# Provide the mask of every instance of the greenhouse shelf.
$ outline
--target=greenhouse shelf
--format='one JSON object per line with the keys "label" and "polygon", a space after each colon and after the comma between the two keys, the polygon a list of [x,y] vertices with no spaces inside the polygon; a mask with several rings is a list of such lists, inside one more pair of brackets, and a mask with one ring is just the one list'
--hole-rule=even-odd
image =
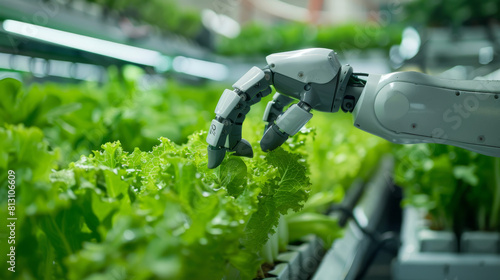
{"label": "greenhouse shelf", "polygon": [[[312,280],[333,279],[355,279],[365,263],[367,255],[373,245],[372,239],[361,231],[352,220],[348,220],[343,238],[336,240],[333,245],[326,253],[318,269],[313,276]],[[360,225],[370,232],[374,232],[383,217],[385,206],[390,193],[389,188],[393,186],[392,175],[394,163],[393,158],[388,156],[382,159],[378,169],[373,177],[368,181],[364,187],[364,191],[358,204],[354,209],[353,213]]]}
{"label": "greenhouse shelf", "polygon": [[499,279],[500,263],[500,233],[475,232],[466,232],[461,235],[460,242],[461,252],[457,252],[458,245],[455,236],[452,232],[441,232],[429,230],[424,219],[425,213],[412,207],[405,207],[401,235],[402,243],[398,256],[392,265],[393,279],[397,280],[438,279],[459,279],[463,280],[474,279],[490,280]]}

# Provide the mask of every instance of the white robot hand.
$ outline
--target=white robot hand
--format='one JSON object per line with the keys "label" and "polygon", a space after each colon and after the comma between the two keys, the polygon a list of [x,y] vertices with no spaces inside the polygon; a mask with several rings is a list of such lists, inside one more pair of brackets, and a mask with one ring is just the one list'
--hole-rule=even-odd
{"label": "white robot hand", "polygon": [[[253,152],[249,143],[241,138],[243,121],[251,106],[270,93],[272,84],[277,92],[264,113],[264,119],[267,123],[265,132],[260,144],[264,151],[275,149],[300,130],[312,117],[311,110],[336,113],[340,109],[354,114],[354,126],[395,143],[405,144],[431,142],[453,145],[491,156],[500,156],[500,81],[469,81],[440,79],[416,72],[402,72],[380,75],[356,74],[349,65],[341,66],[333,50],[315,48],[296,51],[273,54],[266,58],[268,66],[262,69],[254,67],[233,85],[234,90],[225,90],[215,110],[216,117],[212,122],[207,138],[208,146],[208,168],[214,168],[221,164],[227,150],[235,152],[235,155],[252,157]],[[299,99],[298,103],[291,106],[283,113],[284,107],[290,104],[295,99]],[[364,80],[359,76],[368,76]]]}

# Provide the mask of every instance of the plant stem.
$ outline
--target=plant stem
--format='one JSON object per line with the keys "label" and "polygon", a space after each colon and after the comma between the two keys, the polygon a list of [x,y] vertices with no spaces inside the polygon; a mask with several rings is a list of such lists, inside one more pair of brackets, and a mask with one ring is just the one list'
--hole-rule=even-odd
{"label": "plant stem", "polygon": [[278,232],[275,232],[270,238],[271,250],[273,261],[273,262],[278,259],[277,258],[279,253],[279,239]]}
{"label": "plant stem", "polygon": [[264,262],[268,264],[272,265],[274,261],[273,257],[271,239],[270,237],[267,242],[264,245],[261,250],[261,257],[262,257]]}
{"label": "plant stem", "polygon": [[478,226],[479,230],[484,231],[485,231],[487,227],[486,224],[486,219],[487,213],[486,209],[484,205],[480,205],[477,214],[477,218]]}
{"label": "plant stem", "polygon": [[71,255],[73,252],[69,243],[65,235],[62,230],[57,223],[54,218],[52,214],[51,216],[50,214],[49,219],[52,224],[54,229],[58,235],[66,251],[66,255]]}
{"label": "plant stem", "polygon": [[46,236],[44,236],[45,241],[47,242],[46,247],[47,248],[45,254],[46,252],[44,263],[44,279],[47,280],[52,279],[54,272],[53,268],[54,266],[53,262],[55,258],[55,256],[53,248],[49,242],[48,241]]}
{"label": "plant stem", "polygon": [[260,266],[259,269],[259,275],[261,278],[265,278],[265,274],[262,268],[262,266]]}
{"label": "plant stem", "polygon": [[284,215],[281,215],[277,230],[279,246],[279,250],[282,251],[286,251],[287,244],[289,243],[288,223],[285,218]]}

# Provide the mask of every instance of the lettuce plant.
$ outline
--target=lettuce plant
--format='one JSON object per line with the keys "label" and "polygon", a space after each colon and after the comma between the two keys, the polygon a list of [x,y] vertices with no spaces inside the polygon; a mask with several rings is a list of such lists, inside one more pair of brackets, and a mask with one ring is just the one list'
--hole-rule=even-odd
{"label": "lettuce plant", "polygon": [[[123,279],[221,279],[225,275],[238,275],[245,279],[251,279],[258,275],[261,263],[273,263],[279,251],[285,251],[289,240],[294,241],[312,233],[322,237],[328,246],[340,233],[336,221],[321,214],[326,210],[328,204],[342,199],[343,191],[355,177],[362,176],[374,165],[387,143],[355,129],[346,117],[317,114],[309,127],[287,141],[283,148],[264,154],[258,146],[263,126],[260,120],[266,102],[255,106],[244,124],[244,137],[254,144],[255,157],[250,159],[229,156],[217,170],[206,169],[206,147],[204,132],[192,133],[196,128],[206,128],[221,91],[218,86],[186,87],[169,81],[166,88],[141,89],[137,69],[130,68],[122,73],[110,70],[111,82],[105,85],[87,83],[76,85],[35,84],[27,87],[16,80],[6,79],[0,81],[0,89],[5,98],[0,101],[0,177],[0,192],[6,192],[6,170],[15,170],[17,183],[18,235],[17,258],[20,273],[14,275],[20,279]],[[0,258],[0,279],[8,278],[5,260]],[[0,195],[0,215],[5,218],[7,201]],[[169,136],[172,140],[166,138],[156,139],[161,135]],[[5,236],[5,228],[0,230],[0,236]]]}
{"label": "lettuce plant", "polygon": [[[221,279],[230,267],[236,267],[243,279],[254,279],[262,261],[261,250],[275,230],[281,215],[301,209],[309,194],[310,185],[305,164],[299,155],[280,149],[267,154],[259,154],[253,159],[227,158],[216,171],[207,169],[205,133],[194,133],[187,144],[180,146],[165,138],[160,138],[160,144],[148,152],[135,149],[131,154],[124,151],[119,142],[105,144],[91,155],[82,157],[67,168],[54,172],[49,171],[57,161],[57,152],[49,152],[40,129],[11,126],[0,130],[3,135],[10,135],[4,143],[5,151],[0,158],[7,158],[0,167],[2,175],[9,169],[26,170],[19,178],[18,211],[21,215],[18,233],[19,247],[17,256],[20,270],[16,277],[86,279],[132,278],[139,279]],[[23,156],[32,161],[32,166],[21,160]],[[7,208],[5,199],[2,203],[2,211]],[[0,191],[6,191],[6,186],[2,185]]]}
{"label": "lettuce plant", "polygon": [[397,162],[395,178],[397,183],[403,187],[405,194],[405,203],[428,210],[432,228],[437,229],[454,230],[458,232],[465,230],[489,230],[496,231],[500,230],[500,170],[499,159],[482,155],[459,148],[435,144],[420,144],[416,145],[400,146],[396,149]]}
{"label": "lettuce plant", "polygon": [[9,124],[22,124],[28,127],[34,126],[42,130],[49,146],[61,148],[64,157],[59,158],[62,165],[78,159],[80,155],[89,153],[105,143],[120,140],[124,149],[132,152],[136,146],[144,150],[149,150],[155,145],[160,136],[166,137],[177,143],[186,143],[188,135],[197,130],[204,129],[213,116],[211,115],[222,90],[220,85],[205,85],[202,91],[200,87],[182,85],[170,80],[156,84],[151,82],[149,87],[144,87],[144,74],[142,70],[129,66],[122,73],[113,68],[109,69],[108,74],[110,81],[103,85],[93,83],[69,84],[56,84],[50,83],[26,85],[17,80],[9,78],[0,80],[0,91],[3,97],[0,101],[0,125]]}

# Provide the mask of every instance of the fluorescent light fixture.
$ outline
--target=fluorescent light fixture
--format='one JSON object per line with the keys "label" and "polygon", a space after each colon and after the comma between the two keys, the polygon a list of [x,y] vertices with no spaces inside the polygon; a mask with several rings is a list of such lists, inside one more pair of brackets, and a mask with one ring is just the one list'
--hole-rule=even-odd
{"label": "fluorescent light fixture", "polygon": [[36,77],[44,77],[48,71],[49,67],[48,61],[44,59],[40,58],[31,58],[30,63],[30,69],[32,74]]}
{"label": "fluorescent light fixture", "polygon": [[176,56],[173,60],[172,66],[175,71],[191,75],[214,80],[220,81],[226,79],[228,75],[228,69],[225,65],[218,63],[189,58],[181,56]]}
{"label": "fluorescent light fixture", "polygon": [[9,54],[0,53],[0,68],[5,69],[10,69],[10,59],[11,55]]}
{"label": "fluorescent light fixture", "polygon": [[51,60],[50,62],[50,66],[48,75],[51,76],[57,76],[67,78],[72,78],[72,76],[70,75],[73,64],[72,62],[64,61]]}
{"label": "fluorescent light fixture", "polygon": [[28,56],[7,54],[3,53],[0,53],[0,68],[4,69],[13,70],[21,72],[31,72],[36,77],[40,77],[45,75],[47,71],[47,61],[43,59],[39,58],[33,58]]}
{"label": "fluorescent light fixture", "polygon": [[[172,66],[175,71],[191,75],[214,80],[223,80],[227,78],[228,74],[228,68],[223,64],[179,56],[175,57],[172,63],[168,56],[163,55],[159,52],[104,40],[68,32],[22,22],[13,20],[5,20],[3,23],[3,29],[8,32],[52,43],[97,54],[122,60],[143,65],[153,66],[159,72],[167,72]],[[19,65],[21,71],[29,71],[29,66]],[[75,78],[84,79],[78,72]],[[64,75],[61,71],[57,71],[60,77]]]}
{"label": "fluorescent light fixture", "polygon": [[78,63],[74,63],[72,66],[73,73],[71,74],[73,75],[75,79],[91,81],[98,81],[100,77],[99,76],[103,73],[105,73],[105,70],[101,71],[101,67],[90,64]]}
{"label": "fluorescent light fixture", "polygon": [[98,66],[90,64],[69,62],[68,61],[48,60],[40,58],[18,55],[0,53],[0,68],[5,69],[31,73],[36,77],[52,76],[55,77],[71,78],[80,80],[91,81],[99,81],[101,75],[106,74],[106,70],[102,66]]}
{"label": "fluorescent light fixture", "polygon": [[14,55],[16,56],[11,56],[9,59],[10,69],[23,72],[30,72],[30,63],[31,57],[20,55]]}
{"label": "fluorescent light fixture", "polygon": [[77,34],[36,25],[13,20],[5,20],[3,23],[3,29],[8,32],[56,44],[81,50],[138,64],[157,67],[160,63],[160,68],[165,69],[165,58],[160,52],[131,46]]}

